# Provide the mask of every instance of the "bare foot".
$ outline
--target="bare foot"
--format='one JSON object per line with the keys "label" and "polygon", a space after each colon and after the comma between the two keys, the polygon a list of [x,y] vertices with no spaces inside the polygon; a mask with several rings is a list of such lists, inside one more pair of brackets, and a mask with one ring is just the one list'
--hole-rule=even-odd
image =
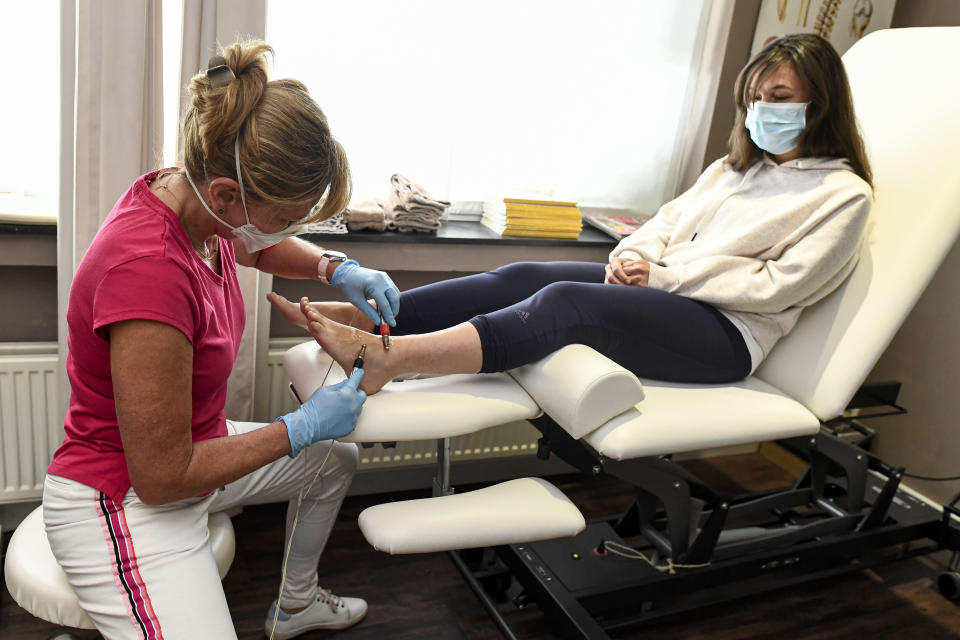
{"label": "bare foot", "polygon": [[[328,302],[309,302],[310,307],[316,310],[322,315],[344,325],[355,327],[367,332],[372,332],[374,328],[374,323],[350,303],[332,301]],[[266,297],[272,306],[287,320],[297,326],[307,329],[307,320],[299,305],[274,292],[269,292]],[[375,308],[375,302],[370,302]]]}
{"label": "bare foot", "polygon": [[308,321],[307,328],[321,346],[343,369],[348,376],[362,345],[366,345],[363,379],[359,387],[370,396],[379,391],[381,387],[402,372],[396,369],[396,364],[401,356],[397,351],[397,340],[393,341],[390,352],[384,350],[381,337],[339,323],[318,312],[306,298],[301,298],[300,311]]}

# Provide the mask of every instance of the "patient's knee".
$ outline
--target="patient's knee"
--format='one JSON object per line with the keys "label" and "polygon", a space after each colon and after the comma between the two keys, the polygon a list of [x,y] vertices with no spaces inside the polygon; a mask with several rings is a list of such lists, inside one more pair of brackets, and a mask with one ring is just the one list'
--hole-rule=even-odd
{"label": "patient's knee", "polygon": [[487,273],[500,277],[512,280],[519,278],[524,278],[529,276],[541,267],[543,263],[531,262],[514,262],[495,268]]}
{"label": "patient's knee", "polygon": [[559,281],[544,286],[536,295],[540,302],[552,305],[556,304],[562,308],[580,301],[580,297],[583,293],[585,289],[584,283],[568,281]]}

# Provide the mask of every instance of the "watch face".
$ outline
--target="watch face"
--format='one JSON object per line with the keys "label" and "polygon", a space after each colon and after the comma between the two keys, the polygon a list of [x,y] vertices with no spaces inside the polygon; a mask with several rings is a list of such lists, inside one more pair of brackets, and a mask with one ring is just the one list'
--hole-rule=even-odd
{"label": "watch face", "polygon": [[341,252],[335,251],[325,251],[323,255],[326,258],[331,262],[343,261],[346,260],[346,254]]}

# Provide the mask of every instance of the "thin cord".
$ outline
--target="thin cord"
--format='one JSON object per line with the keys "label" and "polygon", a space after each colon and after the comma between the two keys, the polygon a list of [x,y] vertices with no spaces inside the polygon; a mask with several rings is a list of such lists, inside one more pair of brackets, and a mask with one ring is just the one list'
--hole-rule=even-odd
{"label": "thin cord", "polygon": [[307,479],[306,456],[304,459],[304,474],[303,481],[298,496],[297,508],[286,548],[282,565],[281,580],[276,607],[273,619],[270,640],[273,640],[279,616],[280,606],[280,602],[285,585],[286,576],[290,550],[299,519],[301,509],[304,499],[309,492],[320,475],[327,462],[333,449],[332,441],[325,457],[310,483],[307,485]]}
{"label": "thin cord", "polygon": [[933,477],[917,475],[908,473],[904,473],[903,476],[909,478],[922,480],[926,481],[937,482],[953,481],[960,480],[960,476],[944,477]]}
{"label": "thin cord", "polygon": [[710,566],[710,562],[698,564],[676,564],[668,557],[666,561],[666,565],[658,565],[648,558],[640,551],[613,541],[603,541],[604,549],[611,553],[625,558],[642,560],[657,571],[673,575],[676,573],[675,569],[701,568]]}
{"label": "thin cord", "polygon": [[[271,629],[270,640],[273,640],[279,617],[280,603],[284,589],[290,550],[299,519],[303,501],[320,476],[332,452],[334,444],[331,440],[331,444],[320,466],[312,479],[307,484],[307,467],[306,454],[304,459],[303,481],[298,496],[297,508],[284,555],[281,573],[281,581]],[[335,362],[331,357],[331,362],[321,382],[320,388],[324,386]],[[348,326],[352,327],[359,309],[355,309]]]}

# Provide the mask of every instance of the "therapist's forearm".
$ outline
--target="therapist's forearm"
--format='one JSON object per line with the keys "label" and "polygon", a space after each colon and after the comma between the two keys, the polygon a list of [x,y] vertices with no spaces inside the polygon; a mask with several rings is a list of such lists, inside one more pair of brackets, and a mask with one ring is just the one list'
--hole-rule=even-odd
{"label": "therapist's forearm", "polygon": [[290,443],[285,424],[281,420],[259,429],[242,434],[211,439],[193,443],[189,458],[174,472],[159,474],[140,484],[131,472],[131,481],[138,496],[144,503],[155,505],[164,504],[210,492],[242,477],[253,471],[290,453]]}
{"label": "therapist's forearm", "polygon": [[318,279],[317,269],[323,253],[323,248],[315,244],[296,238],[287,238],[269,250],[261,252],[255,264],[257,269],[266,273],[290,279]]}

